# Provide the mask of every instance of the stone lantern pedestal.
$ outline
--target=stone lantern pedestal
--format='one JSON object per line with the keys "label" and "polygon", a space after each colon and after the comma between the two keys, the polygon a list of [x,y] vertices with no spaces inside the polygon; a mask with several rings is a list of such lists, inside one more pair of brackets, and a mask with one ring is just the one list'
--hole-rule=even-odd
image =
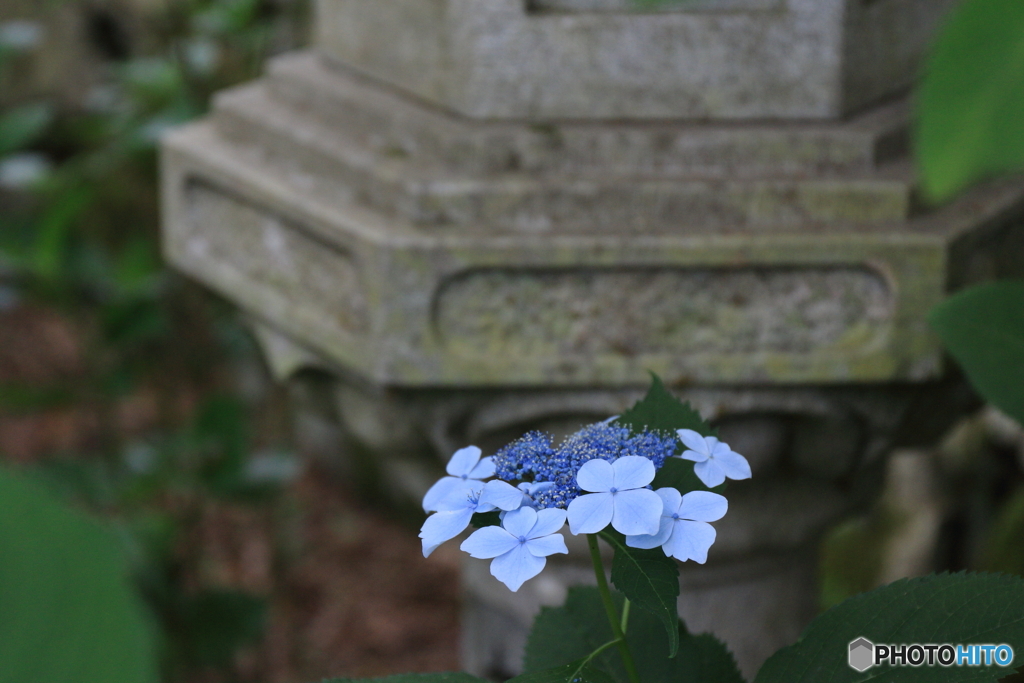
{"label": "stone lantern pedestal", "polygon": [[[209,118],[171,133],[163,143],[164,245],[170,262],[233,301],[250,315],[274,372],[283,379],[309,366],[327,371],[346,440],[371,457],[395,488],[417,494],[452,451],[471,442],[490,451],[533,427],[561,434],[628,408],[643,392],[651,370],[719,426],[723,439],[751,460],[755,479],[730,487],[730,508],[707,566],[684,566],[680,609],[693,631],[713,631],[728,642],[748,677],[776,647],[793,641],[814,611],[815,545],[827,525],[869,501],[877,489],[883,456],[894,443],[930,438],[971,399],[943,369],[941,348],[924,315],[952,289],[1020,269],[1024,184],[1009,181],[978,188],[945,207],[926,211],[917,205],[907,150],[907,91],[930,33],[950,0],[709,0],[642,13],[623,0],[320,0],[316,50],[273,60],[263,80],[219,94]],[[511,596],[476,563],[465,569],[464,664],[474,673],[514,673],[531,616],[540,604],[558,602],[568,582],[584,575],[570,558]]]}

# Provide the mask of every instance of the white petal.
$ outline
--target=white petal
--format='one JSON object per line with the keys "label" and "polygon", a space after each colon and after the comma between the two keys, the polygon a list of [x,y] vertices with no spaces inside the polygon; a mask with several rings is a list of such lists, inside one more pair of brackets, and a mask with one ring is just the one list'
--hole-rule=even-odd
{"label": "white petal", "polygon": [[567,509],[567,518],[571,532],[575,535],[582,533],[596,533],[604,529],[611,521],[613,514],[613,495],[609,493],[594,493],[579,496],[571,501]]}
{"label": "white petal", "polygon": [[490,505],[496,508],[507,511],[514,510],[520,507],[523,499],[523,494],[520,490],[501,480],[493,480],[484,484],[479,500],[480,506]]}
{"label": "white petal", "polygon": [[424,511],[429,512],[437,510],[437,504],[442,500],[446,498],[460,486],[464,484],[464,480],[456,477],[442,477],[428,490],[423,499],[423,507]]}
{"label": "white petal", "polygon": [[550,535],[558,531],[564,526],[566,519],[566,511],[556,508],[550,508],[537,511],[537,520],[533,528],[527,535],[527,539],[532,539]]}
{"label": "white petal", "polygon": [[701,564],[706,562],[708,550],[716,538],[716,531],[710,524],[694,521],[679,520],[675,522],[671,537],[664,547],[665,554],[682,561],[693,560]]}
{"label": "white petal", "polygon": [[657,533],[653,535],[631,535],[626,537],[626,546],[641,549],[652,549],[663,545],[668,539],[672,532],[675,520],[669,517],[662,516],[660,520],[660,525]]}
{"label": "white petal", "polygon": [[531,539],[526,542],[525,546],[530,553],[538,557],[545,557],[556,553],[567,554],[568,550],[563,537],[561,534],[550,534],[542,537]]}
{"label": "white petal", "polygon": [[518,539],[510,534],[505,530],[496,526],[488,526],[477,530],[461,544],[460,549],[477,559],[489,559],[505,553],[511,550],[519,544]]}
{"label": "white petal", "polygon": [[537,520],[537,511],[529,507],[523,507],[516,510],[508,512],[504,515],[502,525],[507,532],[518,538],[527,536],[533,528]]}
{"label": "white petal", "polygon": [[717,521],[725,515],[728,509],[728,503],[725,497],[712,492],[702,491],[693,491],[682,497],[682,501],[677,511],[680,518],[705,522]]}
{"label": "white petal", "polygon": [[582,490],[593,492],[605,492],[614,486],[614,476],[611,463],[601,459],[594,459],[583,464],[576,475],[577,483]]}
{"label": "white petal", "polygon": [[447,464],[446,470],[451,476],[459,477],[470,474],[479,461],[482,452],[477,446],[468,446],[455,452]]}
{"label": "white petal", "polygon": [[613,485],[620,490],[624,490],[641,488],[651,483],[655,476],[656,470],[650,459],[640,456],[626,456],[618,458],[612,465],[613,473]]}
{"label": "white petal", "polygon": [[471,471],[468,476],[474,479],[486,479],[495,475],[495,467],[493,457],[489,456],[488,457],[481,459]]}
{"label": "white petal", "polygon": [[682,500],[682,496],[677,489],[669,487],[665,487],[657,490],[655,492],[663,502],[663,515],[670,516],[678,511],[680,504]]}
{"label": "white petal", "polygon": [[695,464],[694,469],[696,475],[707,487],[712,488],[719,485],[725,481],[725,475],[721,468],[714,459],[709,459],[705,461]]}
{"label": "white petal", "polygon": [[617,531],[626,535],[648,535],[658,533],[663,505],[661,498],[652,491],[645,489],[637,489],[617,493],[614,497],[612,525]]}
{"label": "white petal", "polygon": [[678,429],[677,433],[686,448],[707,455],[711,453],[703,436],[694,430],[684,429]]}
{"label": "white petal", "polygon": [[728,479],[739,480],[751,478],[751,471],[750,466],[745,457],[728,449],[727,452],[715,456],[715,460],[721,468]]}
{"label": "white petal", "polygon": [[517,591],[525,581],[539,574],[543,569],[546,563],[544,558],[535,556],[526,550],[523,546],[517,544],[516,548],[494,559],[490,567],[491,574],[504,583],[513,592]]}
{"label": "white petal", "polygon": [[441,544],[455,537],[467,528],[472,516],[472,510],[465,510],[435,513],[426,519],[418,536],[422,539],[422,545],[424,557],[428,556]]}

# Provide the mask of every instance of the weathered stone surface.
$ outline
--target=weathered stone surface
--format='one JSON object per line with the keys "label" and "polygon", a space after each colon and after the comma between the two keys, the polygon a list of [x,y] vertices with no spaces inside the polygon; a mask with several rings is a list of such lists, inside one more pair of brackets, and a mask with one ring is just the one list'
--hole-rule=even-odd
{"label": "weathered stone surface", "polygon": [[787,2],[731,0],[678,4],[653,13],[632,12],[622,0],[488,0],[394,0],[385,3],[360,0],[320,0],[317,45],[330,58],[446,107],[478,118],[593,119],[719,119],[830,118],[847,114],[908,87],[918,72],[919,60],[940,17],[955,0],[791,0]]}
{"label": "weathered stone surface", "polygon": [[[602,177],[654,176],[658,177],[735,179],[764,177],[813,178],[871,173],[876,165],[906,151],[906,105],[898,100],[844,121],[800,122],[755,122],[728,126],[682,121],[609,122],[561,121],[555,122],[475,120],[430,107],[345,69],[329,67],[314,53],[292,53],[270,61],[264,86],[271,96],[224,94],[218,96],[219,115],[234,109],[224,98],[249,98],[265,107],[286,106],[319,125],[315,132],[331,140],[340,136],[384,158],[414,159],[436,171],[471,175],[519,172],[545,176]],[[226,125],[223,134],[251,140],[264,132],[249,125],[239,132]],[[244,126],[243,116],[234,122]]]}
{"label": "weathered stone surface", "polygon": [[[1021,191],[1011,184],[980,189],[939,214],[912,219],[899,232],[852,227],[752,235],[748,233],[626,236],[440,235],[309,191],[317,178],[256,148],[228,143],[204,123],[169,136],[165,154],[166,246],[171,261],[339,364],[356,368],[374,381],[397,385],[584,384],[642,383],[651,369],[671,381],[852,381],[925,378],[937,375],[941,349],[920,314],[942,298],[952,245],[975,225],[1008,225],[1016,213]],[[707,283],[702,296],[730,305],[709,319],[662,321],[661,338],[637,342],[630,332],[619,343],[611,332],[580,345],[573,335],[598,325],[626,331],[638,316],[622,303],[653,296],[657,275],[628,275],[628,270],[648,267],[680,282]],[[579,305],[578,324],[549,324],[540,343],[553,353],[534,354],[513,338],[499,340],[504,348],[490,348],[504,324],[502,285],[466,300],[456,285],[469,276],[482,283],[517,282],[514,302],[537,306],[522,298],[531,285],[562,277],[561,307]],[[847,302],[824,302],[815,310],[813,285],[805,296],[791,275],[772,275],[781,297],[753,291],[745,299],[766,302],[756,310],[732,295],[746,278],[753,288],[769,285],[757,275],[769,269],[808,272],[827,290],[848,294]],[[780,319],[796,315],[793,346],[754,347],[751,339],[770,339]],[[299,254],[309,254],[309,266],[290,271],[287,263],[299,264]],[[557,275],[568,268],[593,272],[581,276]],[[631,286],[625,293],[615,287],[618,282]],[[554,305],[560,295],[544,293]],[[469,317],[457,322],[459,309]]]}
{"label": "weathered stone surface", "polygon": [[[294,110],[274,99],[263,85],[257,85],[220,95],[217,102],[215,121],[228,138],[250,142],[257,141],[273,153],[287,155],[320,180],[319,191],[332,197],[342,196],[421,225],[440,229],[522,233],[628,233],[676,232],[704,228],[727,232],[746,228],[770,231],[796,223],[821,224],[828,222],[894,223],[908,217],[912,186],[905,166],[895,165],[880,173],[781,177],[776,173],[741,179],[709,178],[694,174],[694,168],[687,175],[594,173],[601,166],[591,166],[590,173],[542,175],[509,167],[484,176],[447,169],[429,154],[400,153],[392,146],[374,148],[312,117],[297,122]],[[464,131],[463,143],[473,131]]]}

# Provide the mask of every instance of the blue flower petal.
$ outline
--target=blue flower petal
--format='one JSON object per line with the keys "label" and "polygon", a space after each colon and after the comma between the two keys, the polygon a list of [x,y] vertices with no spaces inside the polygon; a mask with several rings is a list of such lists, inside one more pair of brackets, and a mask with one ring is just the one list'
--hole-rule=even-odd
{"label": "blue flower petal", "polygon": [[469,508],[462,510],[435,513],[426,519],[418,536],[422,539],[423,556],[427,557],[441,544],[455,537],[468,527],[473,513]]}
{"label": "blue flower petal", "polygon": [[726,446],[723,452],[716,452],[713,457],[720,467],[727,478],[735,480],[739,480],[751,478],[752,474],[749,464],[745,457],[731,450]]}
{"label": "blue flower petal", "polygon": [[446,467],[446,471],[451,475],[455,477],[469,476],[479,461],[482,453],[478,447],[474,446],[468,446],[456,451],[449,461]]}
{"label": "blue flower petal", "polygon": [[495,475],[495,465],[493,457],[489,456],[480,460],[470,472],[468,476],[474,479],[486,479]]}
{"label": "blue flower petal", "polygon": [[516,538],[527,536],[533,528],[537,520],[537,511],[529,507],[523,507],[513,511],[506,512],[502,521],[502,527]]}
{"label": "blue flower petal", "polygon": [[671,517],[672,514],[677,513],[683,497],[677,489],[670,487],[665,487],[657,490],[655,492],[663,502],[663,508],[662,515]]}
{"label": "blue flower petal", "polygon": [[705,522],[717,521],[725,515],[728,509],[728,502],[725,497],[712,492],[700,491],[693,491],[684,495],[675,512],[683,519]]}
{"label": "blue flower petal", "polygon": [[636,489],[618,492],[614,495],[612,525],[619,532],[626,535],[651,535],[658,532],[663,504],[661,498],[652,491],[645,489]]}
{"label": "blue flower petal", "polygon": [[539,557],[545,557],[554,554],[568,554],[568,549],[561,534],[552,534],[541,537],[530,539],[524,544],[527,550],[533,555]]}
{"label": "blue flower petal", "polygon": [[652,549],[661,546],[668,540],[672,533],[675,522],[671,517],[661,516],[660,521],[659,528],[657,533],[652,535],[630,535],[626,537],[626,546],[641,549]]}
{"label": "blue flower petal", "polygon": [[[593,493],[579,496],[570,503],[567,510],[567,518],[571,532],[575,535],[583,533],[596,533],[604,529],[611,522],[613,515],[613,493]],[[661,505],[659,500],[659,509]]]}
{"label": "blue flower petal", "polygon": [[711,525],[704,522],[678,520],[674,522],[672,534],[669,540],[663,547],[665,554],[681,561],[692,560],[701,564],[706,562],[708,550],[716,538],[716,531]]}
{"label": "blue flower petal", "polygon": [[523,498],[522,492],[506,482],[499,480],[494,480],[484,484],[479,500],[480,507],[489,506],[506,511],[515,510],[521,506]]}
{"label": "blue flower petal", "polygon": [[576,475],[577,484],[582,490],[593,492],[602,492],[609,491],[614,485],[614,471],[611,463],[601,459],[594,459],[583,464],[579,469]]}
{"label": "blue flower petal", "polygon": [[458,479],[459,486],[455,487],[451,493],[434,505],[437,511],[451,511],[462,510],[468,508],[476,510],[480,496],[485,484],[477,480],[464,480]]}
{"label": "blue flower petal", "polygon": [[547,536],[556,532],[564,526],[566,519],[566,511],[555,508],[550,508],[538,511],[536,523],[526,536],[531,539]]}
{"label": "blue flower petal", "polygon": [[500,527],[494,526],[488,526],[477,530],[461,544],[460,549],[477,559],[490,559],[508,552],[520,544],[518,539]]}
{"label": "blue flower petal", "polygon": [[646,486],[652,482],[656,473],[655,467],[650,459],[640,456],[624,456],[619,458],[611,465],[613,472],[613,486],[620,490],[637,489]]}
{"label": "blue flower petal", "polygon": [[699,462],[694,465],[694,471],[696,475],[707,487],[712,488],[722,484],[725,480],[725,475],[715,458],[710,458],[702,462]]}
{"label": "blue flower petal", "polygon": [[694,430],[684,429],[680,429],[676,432],[686,448],[704,456],[710,455],[710,451],[704,437]]}
{"label": "blue flower petal", "polygon": [[[518,544],[514,549],[495,558],[491,563],[490,571],[493,576],[504,583],[511,591],[516,592],[525,581],[538,575],[543,569],[546,563],[546,558],[533,556],[522,544]],[[525,511],[531,508],[524,508]]]}
{"label": "blue flower petal", "polygon": [[458,477],[442,477],[428,490],[423,499],[423,508],[427,513],[440,509],[439,505],[444,501],[460,493],[465,497],[469,496],[472,492],[474,486],[480,482],[464,480]]}

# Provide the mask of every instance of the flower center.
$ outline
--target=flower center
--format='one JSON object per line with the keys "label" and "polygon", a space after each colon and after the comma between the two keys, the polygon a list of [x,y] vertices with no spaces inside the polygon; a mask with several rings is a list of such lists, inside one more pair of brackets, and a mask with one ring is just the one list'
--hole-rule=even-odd
{"label": "flower center", "polygon": [[618,492],[618,489],[615,487],[611,487],[609,491],[610,493],[614,494]]}
{"label": "flower center", "polygon": [[677,520],[680,519],[679,514],[677,513],[673,513],[671,517],[673,520]]}
{"label": "flower center", "polygon": [[460,476],[462,480],[466,480],[468,479],[468,475],[467,474],[464,474]]}
{"label": "flower center", "polygon": [[518,538],[519,543],[521,544],[525,544],[527,540],[525,536],[524,535],[520,535]]}

